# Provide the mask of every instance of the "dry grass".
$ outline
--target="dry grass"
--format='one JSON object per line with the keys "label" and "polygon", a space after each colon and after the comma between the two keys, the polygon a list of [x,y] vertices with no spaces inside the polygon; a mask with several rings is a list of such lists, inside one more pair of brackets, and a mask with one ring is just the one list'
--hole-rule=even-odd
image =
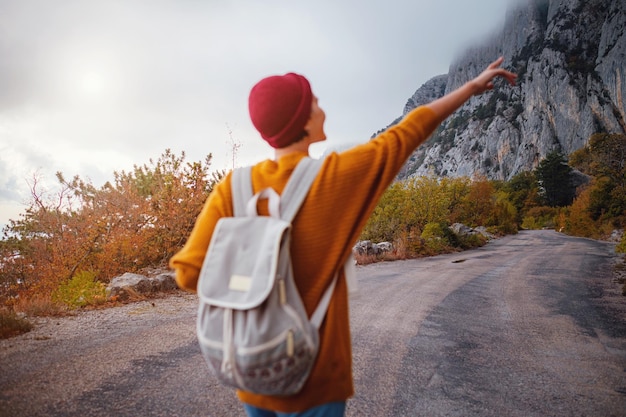
{"label": "dry grass", "polygon": [[17,301],[14,306],[14,310],[25,314],[28,316],[38,317],[45,316],[63,316],[69,313],[68,307],[58,302],[53,302],[50,297],[33,297],[31,298],[22,298]]}
{"label": "dry grass", "polygon": [[4,339],[16,336],[20,334],[25,333],[31,330],[33,326],[26,318],[20,316],[11,310],[5,308],[0,310],[0,339]]}

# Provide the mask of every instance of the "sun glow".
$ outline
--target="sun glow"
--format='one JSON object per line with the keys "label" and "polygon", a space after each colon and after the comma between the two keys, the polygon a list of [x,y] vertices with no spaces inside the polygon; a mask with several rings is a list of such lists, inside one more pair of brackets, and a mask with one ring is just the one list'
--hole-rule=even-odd
{"label": "sun glow", "polygon": [[78,83],[78,87],[80,91],[86,95],[91,96],[99,96],[103,94],[105,90],[105,80],[102,74],[95,72],[86,72],[79,78]]}

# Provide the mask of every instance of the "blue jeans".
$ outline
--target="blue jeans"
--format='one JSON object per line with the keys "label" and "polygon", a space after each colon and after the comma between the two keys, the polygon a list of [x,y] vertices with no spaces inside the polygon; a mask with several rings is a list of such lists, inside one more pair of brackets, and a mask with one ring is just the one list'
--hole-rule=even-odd
{"label": "blue jeans", "polygon": [[343,417],[345,412],[346,404],[345,402],[333,402],[325,404],[300,412],[290,413],[276,412],[255,407],[249,405],[244,403],[244,409],[249,417]]}

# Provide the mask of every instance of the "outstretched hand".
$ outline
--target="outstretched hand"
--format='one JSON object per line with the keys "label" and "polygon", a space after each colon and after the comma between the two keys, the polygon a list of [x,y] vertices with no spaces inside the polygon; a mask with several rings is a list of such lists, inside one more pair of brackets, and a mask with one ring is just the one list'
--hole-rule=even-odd
{"label": "outstretched hand", "polygon": [[505,78],[511,85],[515,85],[515,81],[518,75],[499,67],[505,58],[501,57],[489,65],[483,72],[471,81],[475,91],[474,92],[475,95],[481,94],[486,91],[494,88],[493,79],[499,76]]}
{"label": "outstretched hand", "polygon": [[435,114],[439,123],[444,120],[474,95],[477,95],[494,88],[494,78],[499,77],[505,78],[511,85],[515,85],[515,81],[517,75],[499,67],[505,58],[501,57],[493,62],[480,74],[475,78],[469,81],[462,86],[444,96],[437,99],[427,105]]}

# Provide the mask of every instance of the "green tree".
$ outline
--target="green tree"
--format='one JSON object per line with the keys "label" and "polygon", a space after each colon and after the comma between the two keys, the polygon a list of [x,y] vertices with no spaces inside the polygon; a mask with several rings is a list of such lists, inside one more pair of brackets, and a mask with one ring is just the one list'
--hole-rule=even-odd
{"label": "green tree", "polygon": [[544,158],[535,170],[535,174],[539,185],[540,194],[545,204],[551,207],[561,207],[571,205],[575,196],[575,188],[573,184],[571,174],[573,169],[568,165],[564,155],[557,151],[553,151]]}
{"label": "green tree", "polygon": [[517,222],[521,223],[526,214],[530,209],[541,205],[538,196],[538,185],[537,180],[533,172],[526,171],[519,173],[503,184],[502,191],[506,192],[508,196],[508,199],[515,208],[517,215]]}

